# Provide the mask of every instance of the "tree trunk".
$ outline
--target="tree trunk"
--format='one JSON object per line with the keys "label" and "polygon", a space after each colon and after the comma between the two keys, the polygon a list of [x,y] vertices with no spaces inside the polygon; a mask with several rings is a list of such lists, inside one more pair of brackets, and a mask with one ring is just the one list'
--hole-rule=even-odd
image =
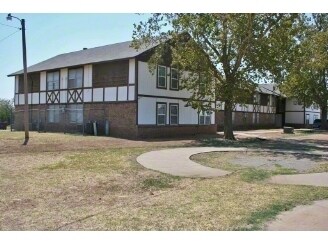
{"label": "tree trunk", "polygon": [[[328,109],[327,103],[327,99],[322,103],[324,104],[320,105],[321,111],[321,129],[328,130],[327,117],[327,107]],[[322,81],[321,81],[325,90],[325,95],[327,95],[327,86],[326,77],[326,73],[325,69],[323,69],[322,76]]]}
{"label": "tree trunk", "polygon": [[321,107],[321,129],[328,130],[327,117],[327,104],[323,105]]}
{"label": "tree trunk", "polygon": [[227,139],[232,140],[236,140],[233,133],[232,115],[232,103],[230,102],[225,102],[224,109],[224,138]]}

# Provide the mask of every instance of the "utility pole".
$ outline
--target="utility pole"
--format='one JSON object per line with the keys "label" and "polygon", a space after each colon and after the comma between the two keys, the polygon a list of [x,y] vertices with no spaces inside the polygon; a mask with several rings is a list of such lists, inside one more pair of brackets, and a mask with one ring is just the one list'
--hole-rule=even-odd
{"label": "utility pole", "polygon": [[27,145],[29,138],[29,115],[28,96],[28,91],[27,72],[27,66],[26,49],[26,45],[25,26],[25,19],[21,19],[10,14],[8,14],[7,19],[8,20],[12,20],[12,18],[15,18],[19,20],[21,24],[22,36],[22,41],[23,57],[24,77],[24,102],[25,100],[24,109],[24,120],[25,138],[24,145]]}
{"label": "utility pole", "polygon": [[29,116],[28,97],[28,91],[27,72],[27,66],[26,49],[26,45],[25,26],[25,19],[23,19],[21,20],[22,32],[22,42],[23,56],[24,76],[24,97],[25,101],[24,110],[24,120],[25,136],[25,140],[24,144],[26,145],[29,139]]}

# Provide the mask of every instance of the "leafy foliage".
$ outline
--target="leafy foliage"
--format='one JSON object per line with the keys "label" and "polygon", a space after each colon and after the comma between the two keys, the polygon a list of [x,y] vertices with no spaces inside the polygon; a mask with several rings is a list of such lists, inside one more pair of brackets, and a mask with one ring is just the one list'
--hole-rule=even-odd
{"label": "leafy foliage", "polygon": [[11,100],[4,99],[0,99],[0,122],[10,122],[11,114],[12,109],[13,111],[13,101]]}
{"label": "leafy foliage", "polygon": [[292,56],[292,61],[288,67],[288,75],[280,87],[281,89],[287,96],[296,98],[307,106],[315,103],[319,105],[322,111],[322,116],[323,122],[326,122],[327,112],[328,90],[327,86],[328,82],[328,14],[312,14],[311,16],[303,15],[302,22],[302,35],[298,36],[298,41],[291,54]]}
{"label": "leafy foliage", "polygon": [[154,14],[147,21],[136,24],[133,34],[133,47],[138,49],[143,45],[158,45],[150,60],[150,68],[154,70],[154,65],[162,63],[163,54],[170,54],[171,64],[181,71],[189,71],[180,75],[182,86],[193,93],[187,103],[200,110],[216,110],[214,101],[224,101],[225,115],[225,138],[234,139],[232,129],[232,108],[235,103],[247,103],[254,91],[257,82],[276,81],[282,80],[286,75],[285,67],[281,65],[288,57],[288,52],[294,41],[295,30],[298,15],[293,14],[182,14]]}

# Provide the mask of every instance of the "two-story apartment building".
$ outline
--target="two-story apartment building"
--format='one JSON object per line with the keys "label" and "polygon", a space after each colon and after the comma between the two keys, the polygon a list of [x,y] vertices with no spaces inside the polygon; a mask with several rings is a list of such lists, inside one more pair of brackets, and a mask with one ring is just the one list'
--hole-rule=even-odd
{"label": "two-story apartment building", "polygon": [[[112,136],[131,138],[144,137],[160,137],[175,136],[187,134],[207,134],[216,132],[216,127],[214,113],[210,114],[199,112],[189,106],[185,106],[185,101],[190,95],[189,91],[180,89],[178,71],[167,64],[158,65],[156,71],[150,72],[147,63],[152,47],[136,50],[130,46],[132,42],[124,42],[62,54],[28,67],[28,101],[30,109],[30,127],[35,130],[48,131],[87,131],[88,122],[98,122],[98,134],[104,134],[108,132]],[[23,130],[23,107],[24,101],[23,70],[7,75],[15,77],[15,130]]]}
{"label": "two-story apartment building", "polygon": [[[276,85],[272,84],[259,84],[252,98],[250,98],[249,103],[245,104],[235,104],[232,115],[232,120],[234,129],[248,129],[269,128],[273,128],[282,127],[283,123],[284,107],[282,104],[282,99],[280,93]],[[218,110],[216,114],[216,122],[219,130],[223,129],[224,115],[224,103],[218,102]]]}
{"label": "two-story apartment building", "polygon": [[[186,89],[180,89],[179,72],[168,63],[157,66],[156,71],[149,71],[148,62],[153,46],[136,50],[130,46],[132,42],[124,42],[62,54],[28,67],[28,101],[30,109],[30,129],[39,131],[88,132],[92,127],[91,123],[97,122],[97,133],[102,135],[107,134],[114,136],[130,138],[145,137],[163,137],[199,134],[210,134],[223,129],[224,113],[224,103],[217,102],[218,111],[212,113],[200,112],[185,104],[191,94]],[[302,127],[311,125],[316,118],[320,118],[320,109],[314,106],[305,108],[295,100],[282,96],[275,84],[259,84],[255,93],[248,104],[236,104],[233,113],[233,119],[234,129],[276,128],[286,125]],[[23,78],[23,70],[7,75],[15,77],[15,130],[23,130],[24,87]]]}
{"label": "two-story apartment building", "polygon": [[[232,118],[234,129],[248,129],[271,128],[279,128],[283,126],[291,126],[299,128],[302,127],[310,127],[315,119],[320,119],[320,108],[314,104],[309,107],[305,107],[295,99],[291,98],[286,98],[279,90],[277,84],[259,84],[249,104],[236,104],[233,111]],[[218,110],[216,114],[216,121],[218,130],[223,130],[224,114],[223,110],[224,108],[224,103],[218,102]]]}

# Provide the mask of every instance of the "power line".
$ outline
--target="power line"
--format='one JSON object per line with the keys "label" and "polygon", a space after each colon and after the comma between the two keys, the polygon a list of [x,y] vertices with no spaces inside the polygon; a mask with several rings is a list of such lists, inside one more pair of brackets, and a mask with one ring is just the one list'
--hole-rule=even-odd
{"label": "power line", "polygon": [[11,36],[20,31],[21,30],[18,30],[13,33],[7,36],[0,40],[0,43]]}
{"label": "power line", "polygon": [[15,28],[21,30],[21,28],[14,26],[9,25],[1,23],[0,24],[0,25],[4,25],[3,26]]}

